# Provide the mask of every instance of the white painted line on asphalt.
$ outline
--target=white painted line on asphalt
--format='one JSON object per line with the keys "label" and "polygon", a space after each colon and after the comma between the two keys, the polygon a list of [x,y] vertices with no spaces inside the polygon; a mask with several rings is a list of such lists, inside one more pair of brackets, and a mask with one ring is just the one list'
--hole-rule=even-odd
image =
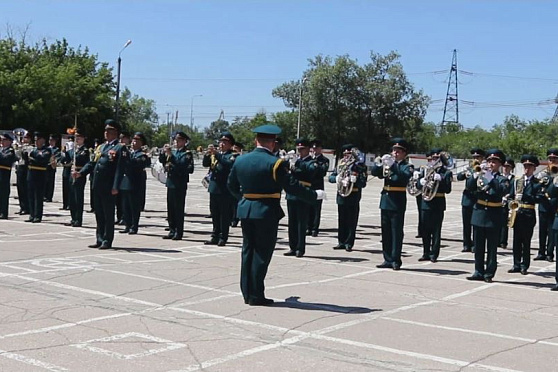
{"label": "white painted line on asphalt", "polygon": [[[285,334],[296,334],[296,336],[270,345],[266,345],[210,361],[212,366],[223,363],[257,353],[286,345],[293,344],[309,337],[327,339],[331,341],[380,350],[402,355],[448,364],[462,366],[467,366],[471,363],[462,361],[439,357],[434,355],[417,353],[372,344],[332,337],[323,335],[366,322],[384,316],[440,302],[469,294],[470,290],[450,295],[438,300],[426,301],[401,307],[384,312],[382,314],[366,315],[358,319],[328,327],[312,332],[302,332],[263,323],[250,321],[171,306],[167,307],[150,302],[123,296],[114,295],[109,293],[58,283],[47,280],[40,280],[23,276],[16,276],[22,279],[36,282],[56,287],[95,295],[153,307],[158,307],[170,310],[206,317],[218,319],[235,324],[251,325],[270,330],[279,331]],[[479,364],[475,364],[475,366],[491,370],[507,371],[511,370]],[[200,365],[187,366],[188,371],[200,369]],[[491,286],[487,285],[481,288],[488,288]]]}
{"label": "white painted line on asphalt", "polygon": [[0,356],[6,358],[18,361],[26,364],[45,369],[50,371],[57,372],[68,371],[68,369],[54,365],[55,364],[48,363],[18,354],[3,350],[0,350]]}
{"label": "white painted line on asphalt", "polygon": [[[99,353],[122,360],[129,360],[143,357],[167,351],[175,350],[186,347],[187,345],[159,338],[154,336],[133,332],[127,332],[129,333],[120,334],[97,339],[89,340],[84,343],[69,345],[78,348],[88,350],[92,352]],[[146,350],[142,352],[133,354],[124,354],[90,345],[94,343],[111,343],[117,341],[123,340],[128,338],[132,338],[141,340],[145,340],[150,343],[158,344],[164,346],[159,348]]]}

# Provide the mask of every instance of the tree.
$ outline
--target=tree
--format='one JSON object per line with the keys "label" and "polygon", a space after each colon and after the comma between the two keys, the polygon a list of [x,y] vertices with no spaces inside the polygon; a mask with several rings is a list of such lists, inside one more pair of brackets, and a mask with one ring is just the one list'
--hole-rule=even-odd
{"label": "tree", "polygon": [[95,55],[90,55],[88,49],[74,48],[70,47],[65,39],[49,44],[44,40],[33,45],[27,44],[23,36],[18,42],[12,35],[0,40],[0,121],[4,127],[25,127],[26,129],[57,133],[65,132],[66,128],[74,126],[75,115],[78,115],[78,126],[90,137],[101,132],[104,120],[112,115],[114,82],[111,71],[106,63],[100,63]]}
{"label": "tree", "polygon": [[309,60],[309,69],[303,72],[303,81],[292,81],[281,85],[273,90],[273,96],[283,99],[286,106],[298,110],[300,94],[302,92],[302,112],[301,131],[304,136],[322,138],[325,146],[339,149],[343,143],[353,143],[365,151],[380,151],[386,150],[389,138],[397,135],[412,137],[420,132],[429,99],[422,91],[416,91],[405,75],[397,53],[392,52],[384,56],[370,52],[370,63],[361,66],[346,55],[335,58],[319,56]]}
{"label": "tree", "polygon": [[230,125],[228,121],[222,119],[218,119],[218,120],[212,122],[209,126],[209,127],[204,130],[206,139],[210,141],[214,141],[218,139],[219,135],[223,132],[229,130]]}

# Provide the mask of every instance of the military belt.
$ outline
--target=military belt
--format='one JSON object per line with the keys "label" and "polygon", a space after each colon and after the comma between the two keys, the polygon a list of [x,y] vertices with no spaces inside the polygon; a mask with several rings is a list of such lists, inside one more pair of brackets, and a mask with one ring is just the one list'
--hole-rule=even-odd
{"label": "military belt", "polygon": [[83,168],[83,166],[77,166],[76,165],[75,170],[79,170]]}
{"label": "military belt", "polygon": [[70,164],[65,164],[62,166],[67,167],[71,167],[72,166],[71,162]]}
{"label": "military belt", "polygon": [[445,198],[445,193],[437,193],[436,192],[435,197],[441,198]]}
{"label": "military belt", "polygon": [[11,170],[11,167],[6,166],[2,165],[0,165],[0,169],[9,170]]}
{"label": "military belt", "polygon": [[352,193],[360,191],[359,190],[359,188],[355,187],[354,186],[351,192]]}
{"label": "military belt", "polygon": [[483,200],[477,200],[477,203],[480,205],[490,207],[503,207],[503,204],[500,202],[490,202]]}
{"label": "military belt", "polygon": [[311,182],[304,181],[300,181],[299,179],[300,184],[304,186],[309,187],[311,186]]}
{"label": "military belt", "polygon": [[33,170],[46,171],[47,169],[47,167],[41,167],[29,165],[28,168],[28,169]]}
{"label": "military belt", "polygon": [[390,191],[399,192],[406,192],[406,187],[404,187],[390,186],[388,185],[383,187],[383,190],[390,192]]}
{"label": "military belt", "polygon": [[519,208],[526,209],[533,209],[533,210],[535,209],[535,205],[533,204],[519,204]]}
{"label": "military belt", "polygon": [[247,199],[280,199],[281,195],[280,193],[261,194],[257,193],[246,193],[248,194],[243,194],[243,197]]}

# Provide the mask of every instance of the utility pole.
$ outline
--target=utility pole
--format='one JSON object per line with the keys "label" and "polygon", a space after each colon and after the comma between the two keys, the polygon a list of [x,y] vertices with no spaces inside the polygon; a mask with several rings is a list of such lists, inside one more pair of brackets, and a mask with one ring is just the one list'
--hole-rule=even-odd
{"label": "utility pole", "polygon": [[[553,122],[557,122],[558,120],[558,105],[555,110],[554,114],[551,121]],[[557,95],[554,101],[558,104],[558,95]]]}
{"label": "utility pole", "polygon": [[448,82],[446,98],[444,107],[443,118],[441,125],[441,129],[444,130],[447,124],[455,125],[461,128],[459,121],[458,97],[457,56],[457,52],[454,48],[453,53],[452,62],[449,75]]}

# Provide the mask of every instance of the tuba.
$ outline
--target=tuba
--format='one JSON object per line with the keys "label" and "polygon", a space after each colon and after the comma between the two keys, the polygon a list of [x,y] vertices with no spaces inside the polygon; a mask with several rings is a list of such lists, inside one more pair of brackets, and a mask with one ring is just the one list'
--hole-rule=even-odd
{"label": "tuba", "polygon": [[558,174],[558,166],[554,164],[549,164],[547,168],[545,168],[539,172],[534,176],[539,182],[545,186],[549,184],[551,180],[555,179]]}
{"label": "tuba", "polygon": [[423,200],[427,201],[431,201],[436,195],[440,182],[435,180],[434,176],[440,168],[445,167],[451,167],[452,163],[451,158],[447,152],[441,152],[439,158],[431,166],[426,169],[424,179],[426,180],[422,189],[422,196]]}
{"label": "tuba", "polygon": [[340,160],[337,171],[337,190],[338,194],[342,197],[346,197],[350,195],[353,190],[354,184],[351,180],[351,176],[353,173],[353,166],[358,163],[362,161],[362,155],[357,148],[352,148],[349,156],[344,158]]}

